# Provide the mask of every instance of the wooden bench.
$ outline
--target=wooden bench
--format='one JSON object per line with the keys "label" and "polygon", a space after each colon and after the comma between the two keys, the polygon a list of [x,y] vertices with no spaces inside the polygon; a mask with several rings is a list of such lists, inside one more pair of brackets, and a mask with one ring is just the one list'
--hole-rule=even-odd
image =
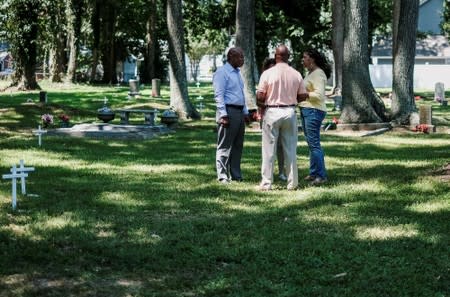
{"label": "wooden bench", "polygon": [[129,117],[130,113],[143,113],[144,115],[144,121],[146,125],[149,125],[154,126],[155,124],[155,118],[157,111],[158,110],[138,109],[117,109],[119,110],[115,110],[120,114],[120,124],[128,125],[129,123]]}

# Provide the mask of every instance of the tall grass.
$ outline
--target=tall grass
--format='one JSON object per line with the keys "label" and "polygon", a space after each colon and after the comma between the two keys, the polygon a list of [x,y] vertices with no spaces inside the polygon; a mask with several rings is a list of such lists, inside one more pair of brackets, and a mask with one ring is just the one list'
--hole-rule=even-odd
{"label": "tall grass", "polygon": [[[434,171],[450,161],[450,134],[388,133],[372,137],[343,136],[333,132],[323,133],[323,141],[330,182],[322,187],[311,187],[302,182],[298,191],[286,191],[283,184],[277,181],[273,192],[262,193],[254,190],[260,179],[261,137],[257,131],[247,131],[242,165],[245,181],[224,186],[215,181],[215,159],[214,107],[210,86],[191,87],[191,96],[203,95],[206,108],[203,121],[183,123],[176,133],[149,140],[108,140],[44,136],[42,147],[38,147],[36,137],[31,134],[43,112],[69,113],[72,123],[95,121],[95,112],[106,95],[112,107],[133,106],[168,108],[168,88],[163,89],[163,98],[150,98],[145,87],[141,99],[126,100],[127,88],[93,87],[85,86],[75,90],[47,88],[49,99],[48,105],[37,104],[37,93],[0,94],[0,169],[3,174],[21,159],[36,169],[27,180],[27,191],[39,197],[19,197],[17,211],[11,210],[11,183],[3,179],[0,183],[0,296],[299,296],[448,296],[450,289],[450,224],[450,185],[434,175]],[[308,160],[306,143],[300,134],[298,149],[299,176],[307,175]],[[432,107],[440,116],[443,124],[449,125],[449,110],[436,105]],[[35,103],[26,103],[27,97],[32,97]]]}

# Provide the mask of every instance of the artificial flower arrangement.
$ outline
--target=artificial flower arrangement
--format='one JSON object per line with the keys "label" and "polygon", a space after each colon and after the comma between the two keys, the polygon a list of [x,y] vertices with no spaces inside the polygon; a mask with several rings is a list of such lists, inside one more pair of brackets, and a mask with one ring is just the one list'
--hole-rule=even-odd
{"label": "artificial flower arrangement", "polygon": [[49,114],[43,114],[41,117],[41,118],[43,125],[44,128],[51,126],[53,123],[53,115]]}
{"label": "artificial flower arrangement", "polygon": [[66,123],[68,123],[70,121],[70,117],[69,116],[65,114],[62,114],[57,117],[59,118],[61,122]]}
{"label": "artificial flower arrangement", "polygon": [[70,117],[68,115],[64,114],[61,114],[57,117],[59,118],[61,127],[65,128],[69,127],[69,125]]}

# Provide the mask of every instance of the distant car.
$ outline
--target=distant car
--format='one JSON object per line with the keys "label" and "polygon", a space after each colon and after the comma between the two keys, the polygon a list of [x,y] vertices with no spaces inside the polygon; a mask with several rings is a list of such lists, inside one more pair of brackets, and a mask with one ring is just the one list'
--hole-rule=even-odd
{"label": "distant car", "polygon": [[13,73],[14,71],[13,69],[8,68],[6,69],[2,70],[4,71],[0,71],[0,74],[3,75],[9,75]]}

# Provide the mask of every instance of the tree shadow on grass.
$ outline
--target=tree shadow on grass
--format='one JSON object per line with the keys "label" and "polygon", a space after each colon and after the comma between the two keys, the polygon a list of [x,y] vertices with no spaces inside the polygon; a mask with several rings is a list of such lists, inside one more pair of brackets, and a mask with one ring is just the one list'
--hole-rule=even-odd
{"label": "tree shadow on grass", "polygon": [[[44,148],[35,150],[61,161],[59,165],[41,165],[29,180],[28,189],[40,194],[38,198],[19,198],[19,212],[11,213],[9,203],[2,206],[0,237],[0,296],[124,296],[129,295],[154,296],[441,296],[448,290],[448,256],[449,231],[448,185],[437,183],[433,186],[421,188],[420,178],[430,154],[443,159],[442,147],[420,147],[412,160],[419,164],[400,164],[409,148],[383,149],[376,153],[366,153],[379,147],[351,140],[355,147],[351,150],[341,146],[328,148],[327,154],[330,158],[360,161],[382,159],[385,163],[350,170],[334,165],[329,169],[330,183],[318,189],[303,185],[297,192],[277,191],[260,193],[253,190],[253,182],[258,180],[259,157],[251,157],[260,152],[257,145],[249,146],[243,165],[249,177],[249,181],[224,187],[215,181],[214,160],[215,134],[205,129],[204,133],[187,131],[155,140],[138,142],[96,140],[47,137]],[[420,205],[438,201],[437,207],[420,212]],[[251,144],[259,140],[255,134],[248,139]],[[326,138],[324,144],[342,139]],[[23,150],[30,145],[23,141]]]}

